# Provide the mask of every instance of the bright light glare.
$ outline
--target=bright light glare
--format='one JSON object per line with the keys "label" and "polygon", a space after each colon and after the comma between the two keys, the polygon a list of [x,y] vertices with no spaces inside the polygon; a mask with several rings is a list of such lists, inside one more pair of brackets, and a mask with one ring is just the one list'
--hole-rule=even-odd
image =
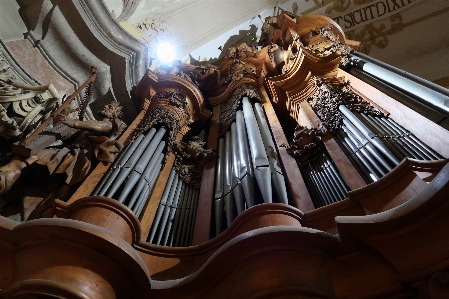
{"label": "bright light glare", "polygon": [[168,42],[164,42],[158,46],[157,52],[157,56],[159,60],[163,63],[167,63],[167,64],[171,62],[175,59],[175,50],[173,46]]}

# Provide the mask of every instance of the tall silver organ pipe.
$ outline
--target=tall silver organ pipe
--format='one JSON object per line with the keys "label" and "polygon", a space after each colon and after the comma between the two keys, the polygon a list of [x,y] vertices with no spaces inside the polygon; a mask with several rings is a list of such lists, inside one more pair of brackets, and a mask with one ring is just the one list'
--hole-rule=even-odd
{"label": "tall silver organ pipe", "polygon": [[[235,214],[241,214],[245,209],[253,206],[258,203],[269,203],[275,201],[288,204],[287,190],[282,170],[280,166],[274,142],[261,105],[257,103],[252,105],[247,97],[242,97],[242,108],[236,112],[236,119],[231,125],[229,130],[218,141],[218,156],[215,176],[214,213],[215,231],[216,235],[221,233],[225,224],[229,226],[235,218]],[[227,221],[222,221],[224,216]]]}
{"label": "tall silver organ pipe", "polygon": [[160,127],[159,129],[151,128],[146,135],[141,134],[122,151],[108,170],[92,194],[114,198],[126,205],[139,217],[155,183],[162,166],[166,144],[163,138],[167,131],[165,127]]}
{"label": "tall silver organ pipe", "polygon": [[254,115],[254,112],[247,97],[242,98],[243,111],[251,155],[255,176],[264,201],[266,203],[272,203],[272,196],[271,173],[267,156],[258,125]]}
{"label": "tall silver organ pipe", "polygon": [[259,103],[254,104],[254,109],[256,117],[263,141],[269,162],[274,190],[276,195],[281,203],[288,204],[287,192],[284,179],[280,165],[275,145],[271,136],[268,125],[263,112],[262,107]]}
{"label": "tall silver organ pipe", "polygon": [[181,247],[190,246],[192,242],[193,232],[199,193],[199,190],[184,182],[179,176],[174,168],[172,168],[151,228],[146,242],[158,245],[166,246]]}
{"label": "tall silver organ pipe", "polygon": [[368,61],[366,57],[356,56],[352,56],[352,64],[355,68],[364,73],[372,76],[376,78],[397,90],[405,93],[423,104],[432,108],[448,117],[449,115],[449,108],[446,104],[449,100],[448,92],[442,88],[438,88],[422,79],[418,81],[417,77],[408,75],[400,74],[384,67],[378,64]]}
{"label": "tall silver organ pipe", "polygon": [[415,136],[388,117],[381,117],[368,115],[363,113],[353,112],[349,111],[346,107],[340,106],[340,111],[344,113],[343,125],[339,128],[335,134],[335,139],[364,179],[368,183],[376,181],[385,175],[401,161],[406,157],[422,160],[433,160],[442,159],[442,157],[422,142]]}

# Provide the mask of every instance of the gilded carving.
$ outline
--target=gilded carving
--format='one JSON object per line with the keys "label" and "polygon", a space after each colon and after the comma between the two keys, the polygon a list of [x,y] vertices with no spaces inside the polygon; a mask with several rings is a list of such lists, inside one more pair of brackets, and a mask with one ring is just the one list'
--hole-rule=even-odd
{"label": "gilded carving", "polygon": [[321,125],[317,128],[311,128],[311,129],[298,125],[295,129],[294,137],[290,145],[286,149],[287,153],[291,155],[297,162],[299,166],[306,166],[308,163],[316,158],[319,151],[322,146],[322,136],[324,136],[327,130]]}
{"label": "gilded carving", "polygon": [[245,95],[251,98],[257,99],[258,101],[262,101],[255,87],[250,85],[242,85],[237,88],[231,98],[227,101],[221,105],[219,121],[220,121],[219,128],[219,134],[221,135],[226,133],[232,123],[235,119],[237,109],[240,103],[242,97]]}
{"label": "gilded carving", "polygon": [[301,43],[299,42],[301,41],[297,41],[290,45],[288,50],[284,56],[284,61],[285,63],[282,69],[282,74],[284,74],[290,70],[293,66],[299,54],[299,50],[298,48]]}
{"label": "gilded carving", "polygon": [[347,106],[350,110],[364,113],[376,116],[383,116],[382,112],[373,106],[366,100],[352,89],[349,81],[344,80],[344,78],[331,78],[327,79],[314,77],[310,79],[318,86],[316,91],[308,100],[308,101],[312,108],[326,127],[328,129],[332,131],[340,127],[343,117],[338,108],[341,104]]}
{"label": "gilded carving", "polygon": [[177,134],[178,134],[181,128],[179,124],[179,120],[178,116],[173,109],[168,108],[165,106],[155,108],[149,111],[142,122],[140,122],[133,134],[132,140],[140,134],[145,132],[152,127],[157,124],[163,124],[167,126],[169,130],[169,134],[168,147],[167,154],[171,152],[173,147],[173,143],[176,139]]}
{"label": "gilded carving", "polygon": [[342,59],[340,63],[342,66],[346,66],[349,62],[349,58],[348,55],[354,50],[350,47],[340,42],[339,36],[333,33],[333,25],[329,25],[324,27],[318,28],[301,37],[301,42],[305,45],[304,49],[308,51],[314,55],[318,57],[325,57],[334,54],[338,52]]}
{"label": "gilded carving", "polygon": [[228,69],[228,74],[225,76],[223,85],[226,85],[232,82],[238,81],[243,78],[244,74],[256,74],[256,70],[254,66],[255,65],[248,64],[245,62],[239,59],[234,59]]}
{"label": "gilded carving", "polygon": [[175,140],[173,144],[173,151],[176,155],[174,166],[178,174],[184,182],[191,185],[195,188],[199,188],[201,184],[203,165],[211,160],[216,154],[210,149],[204,149],[205,142],[201,140],[201,138],[197,136],[193,136],[191,141],[185,143],[179,140]]}
{"label": "gilded carving", "polygon": [[233,47],[229,47],[226,53],[225,54],[224,58],[235,58],[233,59],[240,58],[251,57],[255,57],[257,50],[255,47],[247,45],[245,42],[241,44]]}
{"label": "gilded carving", "polygon": [[272,24],[276,24],[278,21],[278,17],[276,16],[269,16],[271,17],[266,17],[264,23],[262,27],[262,31],[261,36],[258,42],[258,45],[262,47],[269,45],[269,41],[268,40],[270,28]]}

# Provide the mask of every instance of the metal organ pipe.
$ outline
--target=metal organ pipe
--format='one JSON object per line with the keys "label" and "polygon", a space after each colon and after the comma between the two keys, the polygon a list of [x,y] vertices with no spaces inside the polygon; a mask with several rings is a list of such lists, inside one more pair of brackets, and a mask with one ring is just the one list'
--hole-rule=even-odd
{"label": "metal organ pipe", "polygon": [[235,122],[231,124],[231,136],[232,158],[232,190],[236,203],[237,213],[240,214],[244,211],[245,207],[245,198],[244,194],[243,187],[240,181],[240,165],[239,160],[240,162],[239,155],[239,142],[237,134],[237,128]]}
{"label": "metal organ pipe", "polygon": [[271,173],[268,160],[267,155],[265,151],[263,142],[254,114],[253,110],[249,101],[247,97],[243,97],[242,101],[243,107],[243,111],[248,137],[254,171],[257,183],[262,194],[263,199],[265,203],[272,203],[272,197]]}
{"label": "metal organ pipe", "polygon": [[258,102],[254,104],[254,109],[257,121],[268,158],[271,171],[273,187],[276,192],[277,197],[279,201],[285,204],[288,204],[287,192],[284,178],[279,162],[278,157],[274,143],[267,123],[261,106]]}
{"label": "metal organ pipe", "polygon": [[234,209],[235,204],[233,195],[232,190],[232,163],[231,140],[231,135],[229,131],[225,135],[225,149],[224,180],[224,184],[223,188],[224,196],[224,202],[226,214],[227,225],[229,226],[235,218]]}
{"label": "metal organ pipe", "polygon": [[160,220],[163,214],[164,209],[166,205],[168,197],[169,197],[172,189],[173,184],[175,180],[176,173],[174,168],[172,168],[165,188],[162,196],[161,199],[159,207],[156,213],[148,239],[150,243],[152,242],[156,232],[156,228],[158,227]]}
{"label": "metal organ pipe", "polygon": [[198,200],[199,190],[184,182],[176,172],[173,167],[165,188],[148,237],[146,242],[164,246],[172,246],[176,247],[183,246],[190,246],[192,237],[196,212],[196,207]]}
{"label": "metal organ pipe", "polygon": [[238,148],[239,156],[238,154],[239,168],[239,177],[241,181],[244,193],[247,206],[250,207],[254,206],[256,201],[255,197],[255,187],[256,189],[255,179],[248,142],[244,120],[243,113],[242,111],[236,111],[236,127],[238,143]]}
{"label": "metal organ pipe", "polygon": [[225,150],[224,139],[220,138],[218,142],[218,152],[216,173],[215,184],[214,207],[216,235],[221,234],[222,218],[224,209],[223,194],[224,194],[223,189],[223,175],[226,161],[225,160]]}
{"label": "metal organ pipe", "polygon": [[161,142],[162,138],[166,132],[166,129],[162,126],[158,131],[145,150],[140,156],[139,160],[135,164],[130,175],[129,175],[125,185],[118,199],[118,201],[123,203],[132,189],[138,181],[149,164],[150,160],[154,157],[155,150],[160,150],[161,153],[163,149],[166,142]]}
{"label": "metal organ pipe", "polygon": [[122,167],[123,167],[142,140],[143,140],[144,136],[142,133],[133,142],[129,144],[124,151],[120,153],[103,177],[101,181],[97,186],[93,193],[95,195],[104,196],[105,192],[107,191]]}
{"label": "metal organ pipe", "polygon": [[118,189],[125,180],[136,164],[141,155],[145,150],[152,139],[156,132],[156,128],[151,128],[145,137],[128,159],[125,163],[125,165],[121,168],[119,173],[114,183],[109,190],[106,196],[112,198]]}
{"label": "metal organ pipe", "polygon": [[[285,182],[278,158],[275,145],[260,103],[252,105],[247,97],[242,97],[242,109],[236,111],[235,120],[223,137],[218,139],[218,153],[216,173],[214,201],[216,236],[222,232],[223,215],[225,214],[227,227],[231,224],[235,216],[235,209],[239,215],[247,208],[254,206],[256,202],[256,195],[259,189],[262,196],[261,200],[266,203],[270,203],[275,199],[282,203],[288,204],[288,200]],[[196,206],[189,210],[189,217],[195,214]],[[192,233],[193,227],[188,230]]]}
{"label": "metal organ pipe", "polygon": [[370,182],[375,181],[387,174],[393,168],[388,164],[393,162],[393,166],[399,165],[399,161],[406,157],[422,160],[442,159],[442,157],[436,153],[412,134],[403,128],[388,117],[381,117],[369,115],[362,113],[352,112],[344,106],[340,106],[340,110],[344,115],[343,124],[335,136],[335,140],[339,143],[342,148],[346,149],[348,157],[364,178],[366,182]]}

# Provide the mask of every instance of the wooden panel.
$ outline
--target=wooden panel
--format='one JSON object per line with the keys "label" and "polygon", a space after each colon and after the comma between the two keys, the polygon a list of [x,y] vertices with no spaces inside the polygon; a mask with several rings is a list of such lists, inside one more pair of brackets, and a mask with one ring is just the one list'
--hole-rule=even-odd
{"label": "wooden panel", "polygon": [[[202,181],[199,196],[193,236],[192,245],[197,245],[209,240],[212,211],[213,194],[214,190],[215,174],[216,156],[212,160],[205,164],[203,168]],[[213,115],[211,122],[208,139],[207,146],[208,149],[212,149],[216,151],[217,147],[219,124],[220,106],[215,106],[213,110]]]}
{"label": "wooden panel", "polygon": [[314,209],[313,203],[307,189],[303,178],[300,172],[295,159],[288,154],[285,146],[289,144],[276,114],[265,90],[262,86],[259,91],[261,96],[264,101],[263,105],[271,131],[274,138],[279,155],[281,165],[282,165],[288,189],[290,193],[292,201],[297,208],[304,212],[306,212]]}
{"label": "wooden panel", "polygon": [[[332,137],[331,133],[329,132],[323,137],[324,144],[329,154],[333,160],[338,169],[351,190],[355,190],[360,188],[366,186],[366,183],[352,164],[343,151],[338,145]],[[314,127],[318,127],[321,123],[318,117],[307,102],[304,101],[300,103],[301,109],[303,109],[305,113],[310,120]]]}

